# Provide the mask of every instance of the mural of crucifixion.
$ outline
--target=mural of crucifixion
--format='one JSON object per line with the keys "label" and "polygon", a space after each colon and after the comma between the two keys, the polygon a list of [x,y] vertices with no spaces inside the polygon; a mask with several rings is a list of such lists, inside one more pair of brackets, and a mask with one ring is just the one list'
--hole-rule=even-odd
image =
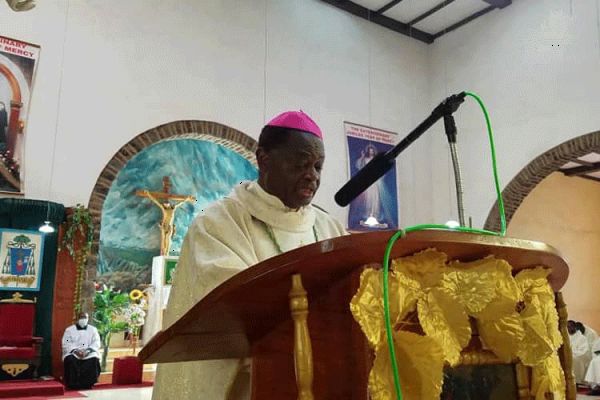
{"label": "mural of crucifixion", "polygon": [[175,233],[176,228],[174,224],[174,220],[176,209],[187,202],[196,202],[196,197],[189,195],[171,194],[171,182],[169,177],[165,176],[162,181],[163,185],[163,192],[151,192],[148,190],[137,190],[135,195],[146,198],[153,202],[162,211],[162,220],[159,224],[161,232],[161,255],[165,256],[169,254],[172,238]]}

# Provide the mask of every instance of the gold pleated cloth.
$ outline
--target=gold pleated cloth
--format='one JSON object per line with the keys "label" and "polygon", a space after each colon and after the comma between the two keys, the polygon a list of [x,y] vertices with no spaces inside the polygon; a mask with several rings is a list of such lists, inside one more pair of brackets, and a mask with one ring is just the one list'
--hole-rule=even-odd
{"label": "gold pleated cloth", "polygon": [[[545,398],[545,393],[552,393],[556,400],[565,399],[565,382],[557,351],[562,343],[553,291],[548,283],[549,269],[541,267],[523,270],[513,277],[512,268],[506,261],[490,257],[472,262],[448,262],[447,255],[432,248],[414,255],[394,260],[389,275],[389,300],[395,350],[404,400],[438,400],[442,391],[444,366],[457,366],[460,362],[461,353],[470,343],[472,334],[471,321],[475,321],[482,349],[491,351],[503,362],[509,364],[519,361],[524,365],[532,367],[531,388],[536,400]],[[385,330],[383,303],[383,275],[381,270],[368,268],[361,275],[360,286],[349,307],[375,353],[375,361],[369,377],[369,390],[373,400],[395,400],[395,393],[389,352]]]}

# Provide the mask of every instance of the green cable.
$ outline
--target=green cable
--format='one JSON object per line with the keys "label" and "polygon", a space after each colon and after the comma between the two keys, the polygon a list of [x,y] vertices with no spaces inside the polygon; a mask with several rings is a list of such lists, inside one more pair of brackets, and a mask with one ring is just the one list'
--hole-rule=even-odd
{"label": "green cable", "polygon": [[488,113],[486,108],[479,96],[471,92],[465,92],[466,95],[471,97],[475,99],[480,106],[483,112],[485,118],[490,144],[492,162],[492,166],[494,178],[501,224],[500,236],[505,236],[506,232],[506,221],[504,205],[503,200],[500,189],[499,180],[497,170],[496,159],[496,155],[492,129]]}
{"label": "green cable", "polygon": [[501,223],[501,231],[497,232],[481,229],[476,229],[462,226],[451,228],[446,225],[436,224],[424,224],[412,226],[396,232],[389,240],[385,250],[383,262],[383,280],[384,314],[387,342],[389,349],[395,388],[397,400],[402,400],[402,394],[392,332],[391,320],[389,308],[389,287],[388,282],[389,264],[389,260],[392,249],[396,241],[407,233],[415,231],[435,229],[433,230],[446,230],[497,236],[505,236],[506,232],[506,221],[503,200],[501,194],[497,170],[495,148],[493,137],[493,133],[487,111],[481,99],[475,93],[465,92],[467,96],[473,97],[479,104],[484,114],[486,122],[490,144],[492,160],[492,166],[494,178]]}
{"label": "green cable", "polygon": [[402,394],[400,385],[400,381],[393,340],[390,314],[389,307],[388,282],[389,257],[393,246],[396,240],[404,235],[404,230],[398,230],[389,241],[384,254],[383,267],[383,281],[384,311],[387,339],[390,355],[390,359],[392,367],[395,389],[398,400],[402,400]]}

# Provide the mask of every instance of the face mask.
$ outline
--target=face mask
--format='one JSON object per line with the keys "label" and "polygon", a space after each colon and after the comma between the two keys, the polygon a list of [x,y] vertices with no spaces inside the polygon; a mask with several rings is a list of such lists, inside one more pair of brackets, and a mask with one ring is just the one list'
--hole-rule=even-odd
{"label": "face mask", "polygon": [[82,318],[78,320],[78,325],[83,328],[84,327],[86,327],[88,323],[88,318]]}

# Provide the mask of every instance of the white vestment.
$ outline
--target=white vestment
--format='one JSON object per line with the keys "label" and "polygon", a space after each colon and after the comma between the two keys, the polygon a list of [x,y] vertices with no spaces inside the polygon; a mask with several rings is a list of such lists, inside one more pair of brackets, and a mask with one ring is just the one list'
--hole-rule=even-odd
{"label": "white vestment", "polygon": [[[585,381],[593,386],[596,385],[600,385],[600,339],[598,339],[593,343],[592,350],[593,357],[590,363],[585,376]],[[586,328],[586,334],[587,332],[587,326]]]}
{"label": "white vestment", "polygon": [[577,383],[584,382],[586,371],[591,358],[591,353],[589,344],[586,337],[578,330],[570,336],[570,341],[573,357],[573,372]]}
{"label": "white vestment", "polygon": [[82,359],[87,359],[95,357],[99,359],[99,353],[98,353],[101,344],[99,335],[97,329],[93,326],[87,325],[85,329],[77,329],[77,325],[72,325],[67,327],[63,335],[62,342],[62,359],[64,359],[75,350],[84,350],[91,349],[90,353]]}
{"label": "white vestment", "polygon": [[[347,234],[342,225],[326,213],[310,205],[297,210],[288,209],[278,198],[267,193],[255,182],[245,182],[235,187],[230,195],[213,204],[194,220],[185,237],[176,271],[163,326],[168,327],[213,289],[237,273],[255,264],[279,254],[278,245],[283,252],[315,242],[315,233],[319,241]],[[231,359],[163,364],[158,366],[153,395],[154,400],[185,400],[189,399],[238,400],[249,398],[249,366],[241,360]],[[229,392],[235,379],[236,388]]]}
{"label": "white vestment", "polygon": [[585,329],[585,333],[584,335],[588,341],[590,348],[592,348],[594,344],[599,337],[596,331],[590,327],[584,324],[583,324]]}

